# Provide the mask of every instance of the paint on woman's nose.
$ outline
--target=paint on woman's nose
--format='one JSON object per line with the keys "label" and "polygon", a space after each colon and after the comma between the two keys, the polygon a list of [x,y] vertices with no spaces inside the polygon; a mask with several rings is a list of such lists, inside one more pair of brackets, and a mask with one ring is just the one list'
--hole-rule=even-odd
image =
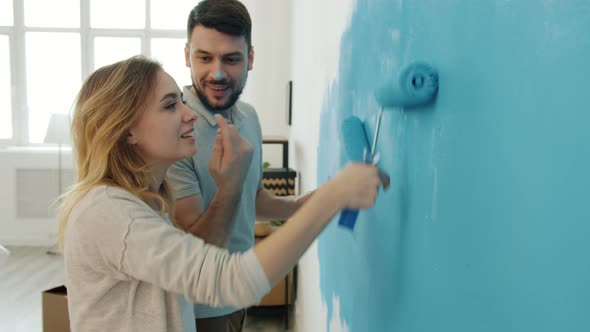
{"label": "paint on woman's nose", "polygon": [[221,77],[221,73],[219,72],[218,71],[215,75],[216,80],[217,79],[220,79]]}

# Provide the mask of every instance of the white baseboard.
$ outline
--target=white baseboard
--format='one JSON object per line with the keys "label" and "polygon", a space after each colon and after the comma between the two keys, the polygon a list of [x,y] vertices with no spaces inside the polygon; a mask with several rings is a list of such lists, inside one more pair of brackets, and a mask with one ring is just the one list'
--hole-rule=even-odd
{"label": "white baseboard", "polygon": [[14,237],[6,237],[0,236],[0,245],[7,246],[33,246],[46,247],[50,247],[56,244],[55,240],[50,239],[45,236],[41,236],[19,237],[18,238]]}

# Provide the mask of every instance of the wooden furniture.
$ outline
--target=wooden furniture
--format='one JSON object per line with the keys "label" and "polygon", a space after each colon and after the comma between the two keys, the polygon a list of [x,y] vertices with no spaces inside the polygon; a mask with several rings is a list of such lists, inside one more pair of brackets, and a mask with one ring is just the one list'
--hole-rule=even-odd
{"label": "wooden furniture", "polygon": [[289,143],[287,138],[286,137],[278,136],[270,136],[266,135],[268,136],[263,136],[263,144],[278,144],[282,145],[282,163],[284,168],[288,168],[289,160],[289,155],[288,157],[289,149]]}
{"label": "wooden furniture", "polygon": [[296,172],[289,168],[288,150],[289,144],[287,138],[278,136],[263,136],[263,144],[278,144],[282,145],[282,168],[263,168],[263,177],[262,181],[265,188],[276,195],[281,196],[295,195],[295,184]]}
{"label": "wooden furniture", "polygon": [[[296,265],[291,272],[290,272],[271,289],[261,300],[257,306],[249,309],[250,313],[252,309],[259,310],[282,308],[282,312],[284,319],[284,327],[286,331],[289,326],[289,306],[294,303],[296,289],[297,267]],[[265,237],[256,237],[255,242],[261,241]],[[273,227],[273,230],[279,227]]]}
{"label": "wooden furniture", "polygon": [[[290,273],[273,287],[270,292],[263,297],[258,305],[261,306],[284,306],[288,305],[293,304],[293,277],[294,271],[291,271]],[[261,241],[265,237],[256,237],[255,242]],[[274,227],[275,229],[278,227]]]}
{"label": "wooden furniture", "polygon": [[[262,181],[265,188],[276,195],[281,196],[295,195],[295,184],[296,172],[288,167],[288,139],[284,137],[272,136],[263,136],[263,144],[278,144],[282,145],[282,160],[283,164],[281,168],[267,168],[263,169],[263,177]],[[273,287],[270,292],[263,297],[257,307],[284,307],[284,313],[285,329],[288,329],[289,305],[294,304],[294,296],[296,288],[297,266],[293,270]],[[258,227],[265,230],[257,232],[257,234],[269,236],[274,230],[281,226],[269,226],[267,227]],[[266,236],[256,236],[255,243],[261,240]]]}

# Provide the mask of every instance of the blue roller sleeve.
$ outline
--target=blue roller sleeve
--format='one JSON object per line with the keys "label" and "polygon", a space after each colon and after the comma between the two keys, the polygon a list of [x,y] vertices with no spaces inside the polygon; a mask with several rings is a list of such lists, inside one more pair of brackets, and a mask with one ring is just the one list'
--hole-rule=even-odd
{"label": "blue roller sleeve", "polygon": [[[370,162],[370,150],[369,143],[363,123],[358,117],[350,116],[343,121],[341,128],[343,145],[349,160],[356,161]],[[353,230],[358,216],[359,210],[345,209],[341,212],[338,224],[343,227],[348,229]]]}
{"label": "blue roller sleeve", "polygon": [[377,100],[382,107],[415,107],[427,103],[433,99],[438,90],[438,73],[433,67],[425,63],[417,62],[409,65],[404,68],[399,75],[386,82],[378,88],[375,94]]}
{"label": "blue roller sleeve", "polygon": [[351,161],[361,162],[365,162],[366,156],[362,155],[366,149],[368,155],[370,151],[369,143],[363,123],[357,116],[350,116],[345,118],[341,125],[341,139],[342,145],[346,153],[347,159]]}

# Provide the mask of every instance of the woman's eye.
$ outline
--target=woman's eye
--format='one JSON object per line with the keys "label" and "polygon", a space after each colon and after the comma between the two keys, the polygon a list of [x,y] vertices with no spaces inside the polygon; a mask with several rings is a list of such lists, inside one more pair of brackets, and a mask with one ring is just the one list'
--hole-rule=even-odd
{"label": "woman's eye", "polygon": [[174,109],[177,103],[175,102],[173,103],[167,104],[165,107],[165,109],[172,110],[170,109]]}

